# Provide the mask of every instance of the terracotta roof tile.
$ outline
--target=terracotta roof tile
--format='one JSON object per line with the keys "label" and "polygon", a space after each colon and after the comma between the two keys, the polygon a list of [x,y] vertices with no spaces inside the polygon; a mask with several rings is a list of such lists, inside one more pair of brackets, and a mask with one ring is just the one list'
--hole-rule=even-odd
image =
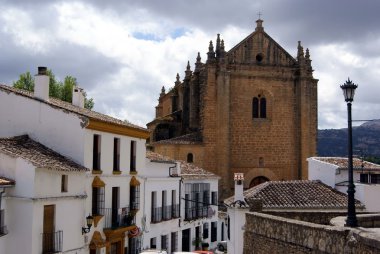
{"label": "terracotta roof tile", "polygon": [[8,186],[13,185],[13,186],[15,185],[15,181],[11,179],[1,176],[0,177],[0,186]]}
{"label": "terracotta roof tile", "polygon": [[[348,168],[348,159],[343,157],[313,157],[313,159],[332,164],[338,166],[339,168],[346,169]],[[361,159],[357,158],[353,158],[353,168],[355,169],[359,169],[361,170],[363,165],[363,169],[368,170],[380,170],[380,165],[366,161],[361,162],[363,161]]]}
{"label": "terracotta roof tile", "polygon": [[46,168],[51,170],[64,171],[88,171],[90,170],[78,164],[54,151],[35,141],[31,139],[26,135],[7,138],[0,138],[0,152],[4,153],[10,156],[20,157],[32,163],[35,167]]}
{"label": "terracotta roof tile", "polygon": [[[263,209],[347,209],[347,195],[336,190],[326,185],[319,181],[305,180],[295,180],[293,181],[269,181],[249,189],[244,192],[245,201],[250,205],[250,200],[259,199],[262,201]],[[234,201],[234,197],[230,197],[224,201],[227,205],[231,205]],[[356,207],[360,209],[364,209],[364,205],[356,200]]]}
{"label": "terracotta roof tile", "polygon": [[185,179],[191,180],[192,179],[211,179],[215,178],[219,179],[220,177],[213,173],[197,166],[192,163],[188,163],[184,161],[176,161],[180,163],[181,171],[181,176]]}
{"label": "terracotta roof tile", "polygon": [[192,163],[188,163],[184,161],[178,160],[174,160],[168,157],[154,152],[148,151],[146,153],[146,158],[150,159],[151,161],[158,162],[164,162],[173,163],[175,162],[180,164],[181,172],[181,176],[185,179],[210,179],[219,178],[219,176],[215,175],[215,174],[197,166]]}
{"label": "terracotta roof tile", "polygon": [[176,162],[172,159],[166,156],[150,151],[146,151],[146,158],[147,158],[152,161],[155,162],[164,162],[172,163]]}
{"label": "terracotta roof tile", "polygon": [[0,84],[0,90],[7,92],[11,92],[17,95],[19,95],[45,103],[53,107],[59,108],[73,113],[78,115],[87,117],[91,119],[94,119],[109,123],[115,124],[142,130],[149,131],[142,127],[132,124],[128,122],[117,119],[110,116],[93,111],[85,108],[81,108],[74,105],[68,102],[63,101],[55,98],[50,97],[48,101],[43,101],[36,98],[32,92],[27,91]]}
{"label": "terracotta roof tile", "polygon": [[154,144],[201,144],[202,142],[202,138],[201,133],[197,132],[193,133],[192,133],[177,137],[169,139],[157,141],[158,142],[154,142]]}

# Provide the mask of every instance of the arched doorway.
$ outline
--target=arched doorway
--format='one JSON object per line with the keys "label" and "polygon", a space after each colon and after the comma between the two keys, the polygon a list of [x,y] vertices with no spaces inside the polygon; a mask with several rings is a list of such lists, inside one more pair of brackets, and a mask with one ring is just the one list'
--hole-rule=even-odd
{"label": "arched doorway", "polygon": [[259,176],[257,177],[256,177],[253,179],[252,180],[250,183],[249,188],[251,188],[267,181],[269,181],[269,179],[263,176]]}

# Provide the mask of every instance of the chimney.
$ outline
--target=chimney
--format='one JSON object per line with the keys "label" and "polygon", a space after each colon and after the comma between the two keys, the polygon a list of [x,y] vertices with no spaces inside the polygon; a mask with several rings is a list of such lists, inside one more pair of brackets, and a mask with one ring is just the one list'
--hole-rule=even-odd
{"label": "chimney", "polygon": [[47,67],[38,67],[38,73],[39,74],[35,75],[35,79],[34,96],[39,99],[45,101],[47,101],[49,98],[49,77],[47,74]]}
{"label": "chimney", "polygon": [[72,104],[75,106],[82,108],[84,108],[84,94],[83,89],[77,86],[74,86],[73,89],[72,100]]}
{"label": "chimney", "polygon": [[235,189],[234,202],[239,201],[244,201],[243,188],[244,174],[242,173],[234,173]]}

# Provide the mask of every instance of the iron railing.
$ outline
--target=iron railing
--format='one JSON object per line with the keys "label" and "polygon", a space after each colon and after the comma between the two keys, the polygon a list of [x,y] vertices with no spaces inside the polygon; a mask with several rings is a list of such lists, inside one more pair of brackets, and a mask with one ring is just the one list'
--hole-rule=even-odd
{"label": "iron railing", "polygon": [[209,206],[202,206],[200,207],[193,207],[185,209],[185,220],[191,220],[206,217],[208,216],[208,210]]}
{"label": "iron railing", "polygon": [[55,253],[62,252],[63,232],[64,231],[59,231],[55,232],[47,233],[42,233],[42,254]]}
{"label": "iron railing", "polygon": [[180,216],[179,204],[175,204],[177,205],[172,205],[172,218],[179,218]]}
{"label": "iron railing", "polygon": [[151,221],[153,223],[157,223],[162,221],[162,207],[155,207],[157,208],[152,208]]}
{"label": "iron railing", "polygon": [[163,214],[162,219],[165,220],[171,220],[172,218],[172,206],[168,205],[170,206],[164,206],[163,209]]}
{"label": "iron railing", "polygon": [[126,227],[130,226],[135,225],[135,217],[130,211],[129,207],[125,207],[116,209],[112,208],[104,208],[103,211],[105,222],[104,228],[111,228],[113,229],[121,227]]}

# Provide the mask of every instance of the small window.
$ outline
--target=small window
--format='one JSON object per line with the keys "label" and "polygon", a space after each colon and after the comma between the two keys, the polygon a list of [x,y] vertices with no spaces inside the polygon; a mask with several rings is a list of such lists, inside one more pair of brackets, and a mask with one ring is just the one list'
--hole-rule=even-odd
{"label": "small window", "polygon": [[380,174],[371,174],[371,183],[374,184],[379,184],[380,182]]}
{"label": "small window", "polygon": [[187,156],[187,162],[189,163],[193,163],[193,154],[192,153],[188,153]]}
{"label": "small window", "polygon": [[213,242],[217,241],[217,222],[211,222],[211,242]]}
{"label": "small window", "polygon": [[102,136],[95,134],[93,140],[93,170],[99,170],[102,168],[100,167],[101,161],[101,137]]}
{"label": "small window", "polygon": [[61,178],[61,192],[67,192],[68,190],[68,175],[62,175]]}
{"label": "small window", "polygon": [[114,138],[114,142],[113,159],[113,171],[120,171],[120,139],[118,138]]}
{"label": "small window", "polygon": [[260,118],[266,118],[266,100],[265,98],[261,98],[260,101]]}
{"label": "small window", "polygon": [[259,157],[259,167],[264,167],[264,158],[263,157]]}
{"label": "small window", "polygon": [[360,174],[360,182],[363,183],[369,183],[368,180],[368,174]]}
{"label": "small window", "polygon": [[130,149],[131,147],[130,154],[130,170],[131,172],[135,172],[136,170],[136,141],[131,141],[131,145]]}
{"label": "small window", "polygon": [[253,99],[252,110],[252,117],[254,118],[258,118],[259,116],[259,102],[258,98],[254,97]]}
{"label": "small window", "polygon": [[209,236],[209,225],[207,222],[203,224],[203,239],[207,239]]}
{"label": "small window", "polygon": [[217,205],[217,201],[218,203],[217,198],[217,192],[215,191],[210,194],[212,194],[211,199],[212,199],[211,202],[212,205]]}

